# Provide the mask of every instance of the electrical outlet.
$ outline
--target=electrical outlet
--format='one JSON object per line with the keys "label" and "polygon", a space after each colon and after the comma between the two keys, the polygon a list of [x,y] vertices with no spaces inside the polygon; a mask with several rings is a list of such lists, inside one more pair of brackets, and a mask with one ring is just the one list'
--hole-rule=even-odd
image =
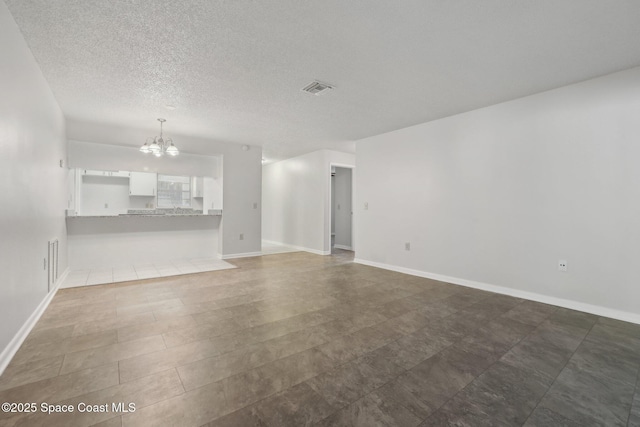
{"label": "electrical outlet", "polygon": [[257,209],[258,208],[258,204],[259,203],[255,202],[253,204],[253,209]]}
{"label": "electrical outlet", "polygon": [[108,207],[108,203],[105,203],[104,206],[106,210]]}
{"label": "electrical outlet", "polygon": [[368,202],[365,202],[364,205],[364,210],[368,210],[369,209],[369,205]]}
{"label": "electrical outlet", "polygon": [[563,272],[567,272],[568,270],[568,264],[566,260],[559,260],[558,263],[558,270]]}
{"label": "electrical outlet", "polygon": [[244,235],[242,232],[239,236],[239,240],[244,240]]}
{"label": "electrical outlet", "polygon": [[410,251],[411,249],[411,247],[410,242],[406,242],[405,245],[405,249],[406,251]]}

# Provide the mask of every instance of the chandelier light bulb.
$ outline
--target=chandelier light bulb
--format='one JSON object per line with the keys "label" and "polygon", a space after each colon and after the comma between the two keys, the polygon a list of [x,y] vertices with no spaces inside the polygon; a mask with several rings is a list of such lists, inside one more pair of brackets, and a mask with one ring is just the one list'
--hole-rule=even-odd
{"label": "chandelier light bulb", "polygon": [[150,153],[150,149],[148,143],[146,142],[141,146],[139,151],[140,151],[145,154]]}
{"label": "chandelier light bulb", "polygon": [[[173,143],[171,138],[164,139],[163,134],[163,124],[166,120],[162,118],[157,119],[160,123],[160,135],[153,138],[147,138],[144,144],[140,147],[139,151],[145,154],[151,153],[157,157],[162,157],[165,153],[173,157],[178,155],[179,151]],[[151,144],[149,144],[149,140],[152,140]]]}
{"label": "chandelier light bulb", "polygon": [[179,153],[179,151],[175,145],[171,142],[169,147],[166,150],[166,154],[173,156],[177,156]]}

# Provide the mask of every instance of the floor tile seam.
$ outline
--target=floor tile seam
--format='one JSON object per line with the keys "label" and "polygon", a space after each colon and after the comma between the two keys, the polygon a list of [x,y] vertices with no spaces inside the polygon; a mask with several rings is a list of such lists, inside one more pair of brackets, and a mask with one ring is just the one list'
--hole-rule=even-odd
{"label": "floor tile seam", "polygon": [[[153,312],[150,313],[153,315],[154,320],[150,322],[146,322],[139,324],[124,326],[121,327],[116,329],[116,336],[118,336],[118,342],[121,342],[119,336],[118,331],[121,329],[134,327],[147,326],[152,325],[158,322],[161,322],[161,320],[158,320]],[[122,342],[126,342],[127,341],[122,341]]]}
{"label": "floor tile seam", "polygon": [[[204,339],[208,339],[207,340],[220,337],[233,336],[238,335],[242,332],[250,329],[258,327],[262,327],[269,324],[293,318],[298,316],[307,314],[323,310],[322,309],[309,312],[278,319],[272,321],[250,326],[244,327],[237,330],[233,331],[228,336],[229,332],[224,332],[218,335],[209,336]],[[219,319],[217,320],[225,320],[237,318],[242,318],[247,315],[238,315],[227,318]],[[340,320],[336,318],[323,323],[321,324],[332,322],[330,321]],[[173,331],[183,329],[188,329],[189,327],[179,328]],[[179,345],[183,345],[199,340],[195,340]],[[204,323],[197,323],[196,326],[205,324]],[[292,332],[296,332],[307,328],[303,328]],[[179,346],[166,347],[169,348],[174,348]],[[166,332],[165,332],[162,333],[163,337]]]}
{"label": "floor tile seam", "polygon": [[[338,412],[346,408],[354,403],[358,401],[366,398],[380,389],[391,383],[396,380],[400,376],[408,372],[408,369],[401,368],[404,370],[393,377],[380,386],[373,389],[361,397],[354,401],[338,407],[327,402],[332,408],[337,408],[334,412],[319,420],[318,419],[318,423],[334,415]],[[425,421],[431,414],[422,420],[418,415],[414,413],[408,408],[405,405],[401,404],[401,406],[419,419],[421,423]],[[397,384],[404,389],[409,393],[411,392],[401,384]],[[375,406],[383,412],[378,404],[374,402]],[[323,374],[318,375],[308,379],[308,381],[313,379]]]}
{"label": "floor tile seam", "polygon": [[[62,364],[61,362],[60,367],[58,367],[57,374],[40,378],[39,378],[33,381],[23,383],[19,383],[15,385],[8,387],[0,385],[0,394],[7,392],[7,393],[11,390],[21,387],[29,385],[43,381],[52,379],[56,378],[60,376],[60,371]],[[58,357],[60,356],[55,356]]]}
{"label": "floor tile seam", "polygon": [[[543,323],[548,319],[557,311],[559,307],[555,307],[554,311],[550,313],[539,322],[532,324],[523,322],[519,322],[534,327],[534,330],[538,328]],[[499,316],[500,317],[506,316],[505,315],[509,312],[506,312]],[[533,301],[531,300],[524,300],[527,301]],[[517,319],[514,320],[518,321]]]}
{"label": "floor tile seam", "polygon": [[[324,324],[332,322],[334,320],[328,320],[330,321],[323,322],[319,324],[300,329],[294,330],[285,334],[273,337],[266,340],[260,341],[256,341],[250,342],[242,346],[225,352],[219,353],[221,355],[227,354],[236,350],[243,349],[248,347],[252,345],[265,343],[271,340],[281,338],[287,335],[294,333],[298,333],[307,329],[311,329]],[[214,338],[217,338],[224,335],[219,336],[207,338],[208,341]],[[330,340],[316,346],[315,347],[328,343],[333,340]],[[229,335],[230,338],[239,335],[234,333],[233,335]],[[244,329],[240,331],[239,332],[243,331]]]}
{"label": "floor tile seam", "polygon": [[[576,347],[571,353],[571,354],[567,359],[565,363],[553,380],[545,392],[540,398],[533,409],[527,418],[527,421],[539,406],[540,404],[556,384],[560,376],[571,360],[586,338],[591,332],[597,323],[597,320],[589,329],[587,333],[583,337],[580,342]],[[574,420],[568,417],[565,417],[571,420],[571,421],[578,422],[577,420]],[[564,417],[565,415],[559,414],[560,415]]]}
{"label": "floor tile seam", "polygon": [[[359,358],[363,357],[367,354],[376,351],[385,346],[397,341],[410,334],[404,334],[403,336],[373,349],[353,358],[341,363],[330,369],[330,370],[334,371],[354,361]],[[422,361],[407,369],[397,365],[402,371],[386,382],[379,387],[376,388],[360,398],[359,400],[367,396],[388,384],[395,380],[402,375],[406,373],[411,369],[421,363]],[[351,402],[340,407],[335,411],[319,421],[321,421],[329,417],[353,403]],[[326,373],[326,371],[306,380],[310,380]],[[412,393],[408,389],[401,384],[398,385],[410,393]],[[439,351],[443,351],[455,344],[453,343]],[[401,405],[406,409],[413,414],[406,406]],[[422,422],[430,417],[425,418],[420,420]],[[324,354],[319,348],[318,350]],[[421,418],[415,414],[417,418]]]}
{"label": "floor tile seam", "polygon": [[[230,351],[213,355],[208,355],[198,359],[193,360],[188,363],[176,366],[174,367],[176,368],[188,365],[194,363],[199,362],[203,360],[216,358],[229,353],[236,350],[236,349]],[[272,362],[309,350],[320,346],[331,341],[327,341],[316,346],[301,350],[297,352],[289,354],[289,355],[281,357],[249,369],[244,371],[243,372],[260,367]],[[158,353],[162,351],[174,349],[181,346],[175,346],[171,347],[167,347],[159,350],[130,357],[131,358],[122,359],[118,360],[118,362],[127,360],[142,356]],[[187,345],[194,342],[199,341],[210,341],[211,339],[217,337],[210,337],[203,340],[199,340],[191,341],[188,343],[181,345]],[[238,349],[242,349],[247,347],[253,344],[248,344]],[[166,341],[164,341],[164,334],[159,334],[163,337],[163,342],[166,347]],[[254,344],[264,343],[269,340],[253,343]],[[238,374],[235,374],[224,378],[228,378]],[[137,377],[129,381],[137,379],[142,377]],[[215,381],[206,384],[210,384],[214,382],[218,382],[219,381]],[[300,330],[294,331],[292,333],[301,331]],[[284,334],[283,336],[288,334]],[[200,387],[196,387],[195,389]],[[274,338],[280,338],[276,337]]]}
{"label": "floor tile seam", "polygon": [[[205,386],[211,384],[222,381],[229,378],[246,373],[246,372],[263,367],[271,363],[314,349],[318,351],[328,358],[331,358],[323,352],[319,347],[332,341],[333,340],[329,340],[312,347],[309,347],[290,354],[267,361],[263,363],[233,374],[188,390],[191,391]],[[185,364],[175,366],[176,369],[195,363],[210,359],[215,359],[232,352],[236,350],[246,349],[248,347],[254,344],[248,344],[248,345],[226,352],[208,356],[190,362]],[[346,364],[367,353],[363,353],[363,355],[355,357],[355,358],[335,366],[333,369]],[[254,343],[255,344],[265,343],[266,341]],[[383,346],[381,346],[371,351],[374,351]],[[291,333],[298,332],[295,331]],[[273,339],[280,338],[277,337]]]}
{"label": "floor tile seam", "polygon": [[630,427],[631,416],[634,406],[634,397],[638,394],[640,393],[640,365],[637,370],[636,377],[636,386],[635,386],[633,395],[631,397],[631,404],[628,416],[627,417],[626,425]]}
{"label": "floor tile seam", "polygon": [[[50,350],[52,349],[47,350],[47,354],[33,357],[22,361],[23,358],[26,357],[19,353],[20,351],[29,353],[35,351],[32,349],[23,349],[22,345],[19,350],[10,361],[10,365],[6,368],[13,367],[22,367],[24,368],[26,364],[37,362],[41,362],[48,359],[53,359],[62,356],[68,353],[61,348]],[[56,349],[58,351],[56,354]]]}
{"label": "floor tile seam", "polygon": [[[193,275],[202,273],[206,273],[214,271],[219,271],[232,269],[234,268],[228,268],[221,269],[203,270],[187,272],[180,272],[176,274],[164,275],[154,275],[146,277],[142,277],[138,276],[139,271],[136,271],[136,279],[131,279],[115,281],[115,279],[113,279],[109,282],[88,283],[88,277],[85,286],[74,286],[79,288],[84,287],[99,285],[107,285],[114,284],[125,283],[133,281],[145,280],[160,279],[168,277],[184,276],[189,275]],[[142,273],[142,271],[139,272]]]}
{"label": "floor tile seam", "polygon": [[103,311],[109,309],[118,308],[110,302],[114,300],[106,300],[108,301],[86,302],[76,305],[66,305],[62,306],[56,305],[50,305],[47,308],[48,314],[58,316],[68,313],[68,315],[75,314],[85,314],[94,312],[97,308],[97,311]]}
{"label": "floor tile seam", "polygon": [[[285,334],[262,341],[257,341],[248,344],[242,347],[212,356],[208,356],[204,358],[196,360],[184,365],[179,366],[183,366],[210,358],[214,358],[234,351],[240,349],[245,349],[249,346],[257,344],[262,344],[273,339],[277,339],[290,334],[302,331],[306,329],[316,328],[318,326],[335,321],[336,319],[331,319],[316,325],[310,326],[307,328],[298,329]],[[334,340],[328,340],[315,346],[307,348],[280,358],[275,359],[258,366],[256,368],[278,360],[312,349],[315,349],[321,351],[318,347]],[[254,327],[248,327],[237,331],[232,335],[230,337],[237,335],[241,332]],[[208,337],[207,340],[210,340],[224,335],[224,334],[216,336]],[[337,338],[345,336],[350,334],[341,334],[335,338]],[[176,347],[167,347],[171,349]],[[261,326],[266,324],[256,325]],[[255,368],[252,368],[248,370],[255,369]],[[277,321],[267,323],[273,323]]]}
{"label": "floor tile seam", "polygon": [[[206,422],[203,426],[217,419],[221,418],[234,412],[236,411],[229,411],[230,408],[229,401],[226,390],[225,389],[224,384],[220,384],[221,390],[222,390],[222,394],[224,399],[225,407],[222,415]],[[246,406],[238,409],[239,410],[243,409],[249,405]]]}
{"label": "floor tile seam", "polygon": [[[548,340],[544,340],[545,345],[552,348],[553,350],[562,352],[566,351],[570,352],[569,358],[567,359],[567,363],[573,356],[577,350],[582,344],[589,334],[590,330],[585,333],[585,334],[580,340],[577,346],[572,350],[569,348],[558,345]],[[527,336],[530,336],[539,328],[535,328],[533,332]],[[563,368],[563,370],[565,365],[566,367],[566,362]]]}
{"label": "floor tile seam", "polygon": [[[118,331],[123,328],[119,328],[116,330],[117,338],[117,343],[122,344],[126,343],[140,339],[147,338],[151,336],[160,335],[162,336],[164,333],[172,331],[176,329],[171,329],[159,333],[155,333],[150,335],[145,335],[130,339],[125,340],[121,340],[119,336]],[[147,322],[142,325],[152,325],[160,322],[166,319],[161,319],[163,320],[155,320],[151,322]],[[165,343],[166,348],[169,348],[166,343],[166,340]],[[130,326],[126,326],[125,328],[129,327]],[[163,340],[164,342],[164,338],[163,336]]]}
{"label": "floor tile seam", "polygon": [[[150,310],[139,311],[135,311],[132,313],[124,313],[120,314],[116,313],[116,319],[121,318],[125,316],[136,315],[143,315],[147,313],[151,313],[155,320],[155,316],[153,313],[154,310],[152,309]],[[168,307],[171,308],[177,308],[175,307]]]}
{"label": "floor tile seam", "polygon": [[[139,320],[135,319],[137,320],[132,320],[132,324],[118,325],[111,327],[106,328],[108,329],[100,329],[96,331],[89,332],[76,335],[72,335],[72,337],[76,338],[77,337],[81,337],[97,333],[112,331],[116,331],[116,334],[118,329],[125,327],[133,326],[133,324]],[[94,324],[100,321],[90,321],[86,322],[83,322],[75,324],[74,326],[82,324],[90,323]],[[141,314],[143,315],[146,313],[137,313],[133,315],[137,315]],[[71,325],[66,325],[69,326]]]}
{"label": "floor tile seam", "polygon": [[[205,310],[191,314],[203,314],[223,310],[233,309],[235,307],[239,307],[245,305],[250,305],[256,302],[264,301],[266,300],[256,300],[249,303],[238,304],[226,307],[219,307]],[[299,301],[296,301],[278,306],[269,307],[262,310],[256,309],[255,314],[261,313],[276,308],[282,308],[288,306],[295,306]],[[184,306],[195,305],[203,304],[214,300],[206,301],[199,303],[193,304],[185,303],[181,300]],[[246,314],[239,314],[231,317],[235,317],[246,316]],[[328,308],[324,307],[314,311],[318,311]],[[305,312],[300,314],[306,314]],[[215,320],[221,320],[220,318]]]}
{"label": "floor tile seam", "polygon": [[[86,393],[76,394],[60,399],[55,396],[58,394],[54,394],[48,398],[46,403],[57,404],[66,401],[79,398],[87,394],[95,393],[113,387],[120,385],[119,378],[119,371],[118,374],[118,383],[106,386],[92,390]],[[81,371],[75,371],[73,372],[67,373],[53,377],[47,378],[30,383],[20,385],[7,390],[10,390],[27,385],[36,383],[41,381],[50,380],[64,376],[70,375]],[[104,364],[99,366],[83,369],[83,370],[90,369],[94,369],[102,367],[108,365],[108,364]],[[111,364],[115,362],[108,363]]]}
{"label": "floor tile seam", "polygon": [[183,391],[182,393],[172,396],[167,397],[146,405],[139,406],[136,404],[135,412],[129,412],[125,414],[121,414],[120,417],[123,417],[127,415],[132,415],[138,412],[143,408],[145,408],[168,401],[172,399],[186,395],[186,392]]}
{"label": "floor tile seam", "polygon": [[[242,375],[250,371],[266,365],[266,364],[253,368],[252,368],[236,374],[196,387],[185,392],[185,394],[190,393],[202,388],[210,386],[213,384],[219,383],[225,399],[226,410],[218,417],[208,421],[204,425],[210,422],[218,419],[230,414],[244,409],[257,404],[276,395],[307,381],[321,374],[303,380],[289,385],[288,387],[282,389],[271,393],[260,399],[238,408],[231,411],[230,409],[228,400],[224,385],[222,382],[234,377]],[[301,352],[298,352],[285,357],[292,356],[299,353]],[[308,349],[303,351],[310,350]]]}
{"label": "floor tile seam", "polygon": [[[599,316],[597,321],[595,323],[601,325],[599,326],[604,326],[613,328],[620,331],[625,331],[626,328],[623,326],[617,326],[617,323],[608,324],[604,323],[600,323],[600,319],[609,319],[618,320],[616,319],[610,318],[603,316]],[[632,323],[635,327],[640,327],[640,323],[635,323],[623,321],[619,321],[617,322],[628,323]],[[629,337],[637,340],[640,340],[640,335],[636,336]]]}
{"label": "floor tile seam", "polygon": [[[164,337],[160,334],[151,335],[133,340],[122,342],[118,342],[111,344],[107,344],[102,346],[94,347],[88,349],[75,351],[75,352],[64,353],[64,360],[66,360],[67,355],[89,351],[99,350],[103,348],[112,346],[132,343],[134,341],[139,340],[150,339],[153,337],[159,336],[161,337],[164,348],[159,350],[154,351],[147,353],[138,354],[138,355],[121,359],[117,359],[118,363],[121,360],[125,360],[136,357],[156,352],[157,351],[167,350],[166,344],[164,341]],[[67,373],[76,372],[76,371],[72,371]],[[104,365],[98,365],[103,366]]]}
{"label": "floor tile seam", "polygon": [[[166,349],[162,349],[147,353],[142,354],[135,356],[130,357],[125,359],[121,359],[117,361],[119,367],[121,362],[125,362],[129,360],[144,356],[148,356],[156,354],[170,349],[164,348]],[[140,379],[148,376],[157,374],[159,372],[163,372],[164,370],[163,371],[153,372],[140,376],[135,377],[123,382],[124,383],[126,383]],[[171,367],[173,368],[165,369],[166,370],[167,370],[175,368],[175,366]],[[103,366],[105,365],[101,365],[99,366]],[[93,367],[91,368],[95,368],[97,367]],[[112,363],[114,362],[109,362]]]}
{"label": "floor tile seam", "polygon": [[[175,371],[180,381],[182,387],[183,393],[184,394],[188,393],[187,392],[184,382],[177,367],[175,367],[171,368]],[[226,401],[226,396],[225,398],[225,403]]]}
{"label": "floor tile seam", "polygon": [[[555,378],[554,381],[547,388],[547,389],[543,395],[539,398],[537,403],[536,404],[530,412],[525,421],[526,424],[526,422],[542,400],[544,398],[555,382]],[[537,329],[537,326],[535,329],[528,334],[523,337],[516,343],[509,348],[510,349],[505,352],[505,354],[512,350],[512,349],[526,338],[531,335],[531,333]],[[573,355],[573,353],[572,352],[572,356],[570,356],[565,364],[565,367]],[[501,356],[494,364],[501,360],[502,358]],[[579,344],[574,351],[575,354],[575,352],[579,346]],[[554,313],[555,313],[555,309],[554,312],[548,316],[549,317]],[[583,339],[584,341],[584,336]],[[518,369],[520,368],[515,368]],[[557,375],[556,378],[557,380]]]}
{"label": "floor tile seam", "polygon": [[[134,356],[123,359],[112,360],[98,365],[92,365],[84,367],[77,368],[71,371],[66,372],[62,373],[62,372],[57,376],[61,376],[73,374],[89,369],[95,369],[103,367],[114,363],[118,363],[118,371],[120,362],[134,358],[151,354],[158,352],[154,351],[149,353],[144,353]],[[161,349],[157,351],[165,350],[166,349]],[[65,365],[63,364],[61,368]],[[137,379],[139,378],[134,378]]]}
{"label": "floor tile seam", "polygon": [[60,363],[60,365],[58,369],[58,372],[56,376],[57,377],[61,376],[62,368],[63,367],[66,360],[66,355],[65,353]]}
{"label": "floor tile seam", "polygon": [[[27,363],[34,362],[56,357],[65,356],[68,354],[78,353],[84,351],[95,350],[103,347],[107,347],[111,345],[120,344],[117,340],[117,333],[116,336],[116,342],[109,344],[100,345],[96,346],[89,346],[86,348],[81,348],[80,350],[70,351],[68,350],[72,343],[65,343],[61,352],[57,354],[53,354],[49,353],[44,357],[33,359],[21,363],[17,363],[17,365],[23,365]],[[91,335],[90,333],[86,335]],[[81,337],[84,335],[80,335]]]}
{"label": "floor tile seam", "polygon": [[[443,407],[450,401],[452,400],[470,386],[470,385],[491,368],[501,361],[502,357],[498,358],[484,369],[477,375],[467,384],[447,399],[436,409],[427,417],[423,420],[423,422],[434,414]],[[505,351],[503,355],[508,353],[510,351],[522,341],[530,335],[528,334],[521,338]],[[441,350],[439,353],[461,342],[467,336],[464,336],[453,343],[449,346]],[[534,411],[537,405],[532,409],[531,413]],[[407,389],[401,384],[399,385],[411,392]],[[541,397],[539,401],[543,398]],[[518,367],[517,369],[521,370]],[[550,387],[547,389],[547,392]],[[545,394],[546,396],[546,391]]]}

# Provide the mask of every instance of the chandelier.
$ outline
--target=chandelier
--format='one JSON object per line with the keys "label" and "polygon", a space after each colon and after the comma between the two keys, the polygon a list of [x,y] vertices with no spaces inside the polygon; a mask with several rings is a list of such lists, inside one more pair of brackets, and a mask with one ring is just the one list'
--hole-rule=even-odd
{"label": "chandelier", "polygon": [[[153,138],[149,137],[141,147],[140,150],[144,154],[151,153],[157,157],[161,157],[165,154],[172,156],[176,156],[179,154],[179,150],[177,148],[173,143],[171,138],[163,139],[163,123],[167,120],[161,118],[156,119],[160,122],[160,135],[158,138],[157,136]],[[150,139],[151,143],[149,144]]]}

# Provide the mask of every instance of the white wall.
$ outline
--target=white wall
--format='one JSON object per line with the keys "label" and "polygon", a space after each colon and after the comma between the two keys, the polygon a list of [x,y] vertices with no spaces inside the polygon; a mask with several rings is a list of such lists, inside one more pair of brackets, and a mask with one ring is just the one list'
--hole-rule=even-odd
{"label": "white wall", "polygon": [[263,166],[263,240],[294,246],[314,253],[325,254],[330,253],[331,208],[330,191],[331,181],[330,170],[332,162],[347,165],[353,165],[355,161],[353,154],[324,150],[320,150],[315,152]]}
{"label": "white wall", "polygon": [[[230,258],[239,255],[259,254],[261,250],[261,239],[262,231],[261,227],[262,173],[262,152],[261,147],[252,147],[245,152],[239,144],[228,144],[224,151],[223,170],[223,199],[224,209],[221,228],[221,238],[223,258]],[[240,241],[240,234],[244,236]]]}
{"label": "white wall", "polygon": [[[496,290],[640,322],[640,261],[640,67],[536,95],[357,141],[357,190],[355,216],[358,260],[477,286],[496,285]],[[559,259],[568,260],[568,272],[559,272],[557,266]],[[411,251],[405,251],[404,242],[411,242]]]}
{"label": "white wall", "polygon": [[118,217],[102,218],[76,217],[68,219],[68,241],[69,265],[72,270],[78,270],[114,266],[130,266],[135,264],[158,263],[189,259],[217,257],[220,216],[211,217]]}
{"label": "white wall", "polygon": [[0,206],[0,269],[2,276],[0,283],[0,374],[28,330],[28,320],[47,297],[47,274],[42,262],[47,256],[47,242],[53,238],[59,239],[59,270],[62,274],[67,266],[65,216],[67,170],[59,166],[59,161],[66,159],[66,145],[64,117],[38,66],[20,33],[4,2],[0,2],[0,49],[2,56],[0,63],[0,181],[2,200]]}
{"label": "white wall", "polygon": [[334,203],[333,219],[335,223],[335,239],[334,243],[336,247],[350,250],[352,243],[352,169],[337,167],[334,179],[334,188],[335,194],[332,203]]}
{"label": "white wall", "polygon": [[[221,175],[219,169],[217,181],[223,184],[223,215],[219,230],[219,253],[225,258],[259,253],[261,249],[261,169],[262,149],[257,146],[250,146],[248,150],[243,150],[240,144],[228,143],[183,135],[172,134],[169,126],[165,126],[165,133],[171,137],[182,153],[175,159],[164,159],[167,163],[188,154],[218,156],[222,158]],[[67,120],[67,132],[70,140],[118,146],[126,145],[133,153],[154,131],[126,128],[104,124],[82,122]],[[240,241],[240,234],[245,238]],[[123,167],[117,169],[127,170]],[[189,175],[201,175],[195,173]]]}

